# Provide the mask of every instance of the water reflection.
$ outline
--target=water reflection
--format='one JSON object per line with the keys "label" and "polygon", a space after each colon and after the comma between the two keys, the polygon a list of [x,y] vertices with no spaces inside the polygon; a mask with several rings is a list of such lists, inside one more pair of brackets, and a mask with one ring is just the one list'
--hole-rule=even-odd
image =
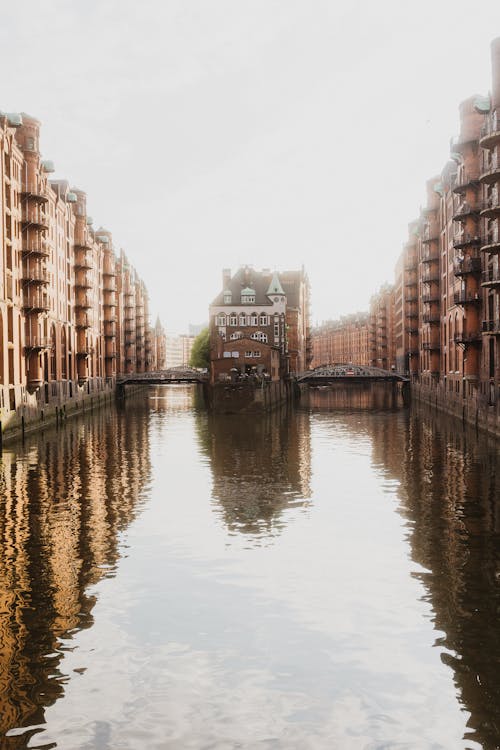
{"label": "water reflection", "polygon": [[230,532],[235,532],[268,540],[281,531],[286,524],[282,514],[288,509],[307,506],[310,495],[311,460],[310,421],[304,412],[294,412],[284,408],[260,418],[199,414],[197,423],[199,439],[204,451],[209,458],[213,477],[212,496],[215,502],[215,508]]}
{"label": "water reflection", "polygon": [[316,387],[302,387],[300,403],[301,408],[317,408],[333,410],[351,411],[358,409],[365,410],[369,409],[384,410],[400,408],[403,404],[401,389],[397,383],[370,383],[354,382],[349,384],[337,383]]}
{"label": "water reflection", "polygon": [[198,390],[172,386],[153,389],[118,412],[112,409],[28,442],[23,450],[4,454],[0,471],[0,729],[31,728],[1,737],[0,748],[51,747],[92,750],[107,748],[247,747],[370,750],[385,748],[498,749],[500,734],[500,465],[498,444],[461,429],[457,422],[429,413],[397,409],[387,386],[351,392],[350,408],[343,408],[339,390],[314,390],[299,408],[248,419],[209,416],[201,407]]}
{"label": "water reflection", "polygon": [[[138,511],[137,500],[149,480],[148,432],[143,403],[139,402],[118,417],[113,408],[82,420],[71,422],[61,432],[48,431],[45,436],[30,439],[24,448],[4,452],[0,466],[0,736],[12,728],[39,725],[44,722],[44,709],[63,695],[67,676],[59,669],[64,652],[71,648],[71,634],[91,626],[95,597],[87,590],[103,577],[112,575],[120,553],[120,535]],[[2,747],[23,748],[31,732],[4,738]]]}

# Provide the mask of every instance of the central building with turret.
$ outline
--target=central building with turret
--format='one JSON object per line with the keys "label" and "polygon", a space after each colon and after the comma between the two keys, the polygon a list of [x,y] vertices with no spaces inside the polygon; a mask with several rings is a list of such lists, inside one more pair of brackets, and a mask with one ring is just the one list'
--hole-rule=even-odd
{"label": "central building with turret", "polygon": [[233,276],[229,269],[223,269],[222,290],[212,303],[209,310],[211,377],[213,383],[253,374],[275,380],[306,368],[309,354],[308,281],[304,271],[279,273],[268,269],[258,271],[251,266],[242,266]]}

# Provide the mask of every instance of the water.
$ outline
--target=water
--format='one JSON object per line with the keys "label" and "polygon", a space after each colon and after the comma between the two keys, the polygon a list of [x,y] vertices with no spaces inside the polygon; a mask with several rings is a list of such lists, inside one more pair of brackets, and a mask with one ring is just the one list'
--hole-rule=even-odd
{"label": "water", "polygon": [[76,750],[283,748],[301,750],[491,749],[500,747],[500,464],[498,446],[441,417],[390,408],[367,409],[363,393],[352,398],[348,409],[338,409],[339,395],[317,390],[299,409],[258,418],[213,417],[198,407],[195,387],[165,386],[127,403],[124,409],[108,409],[5,451],[0,471],[0,747]]}

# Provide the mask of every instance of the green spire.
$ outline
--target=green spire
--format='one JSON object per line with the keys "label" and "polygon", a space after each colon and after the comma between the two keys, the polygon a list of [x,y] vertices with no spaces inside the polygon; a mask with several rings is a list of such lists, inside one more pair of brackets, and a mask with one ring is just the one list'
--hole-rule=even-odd
{"label": "green spire", "polygon": [[285,293],[280,282],[277,272],[274,272],[271,282],[267,291],[268,296],[275,294],[284,295]]}

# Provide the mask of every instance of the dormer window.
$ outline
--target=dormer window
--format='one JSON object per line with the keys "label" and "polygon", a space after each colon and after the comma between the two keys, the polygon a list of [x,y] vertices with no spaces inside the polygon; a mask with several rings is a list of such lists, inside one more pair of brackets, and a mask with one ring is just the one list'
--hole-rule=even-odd
{"label": "dormer window", "polygon": [[231,304],[232,300],[232,295],[231,291],[225,290],[223,294],[223,300],[224,304]]}
{"label": "dormer window", "polygon": [[255,304],[255,290],[249,287],[242,289],[241,294],[241,304]]}

